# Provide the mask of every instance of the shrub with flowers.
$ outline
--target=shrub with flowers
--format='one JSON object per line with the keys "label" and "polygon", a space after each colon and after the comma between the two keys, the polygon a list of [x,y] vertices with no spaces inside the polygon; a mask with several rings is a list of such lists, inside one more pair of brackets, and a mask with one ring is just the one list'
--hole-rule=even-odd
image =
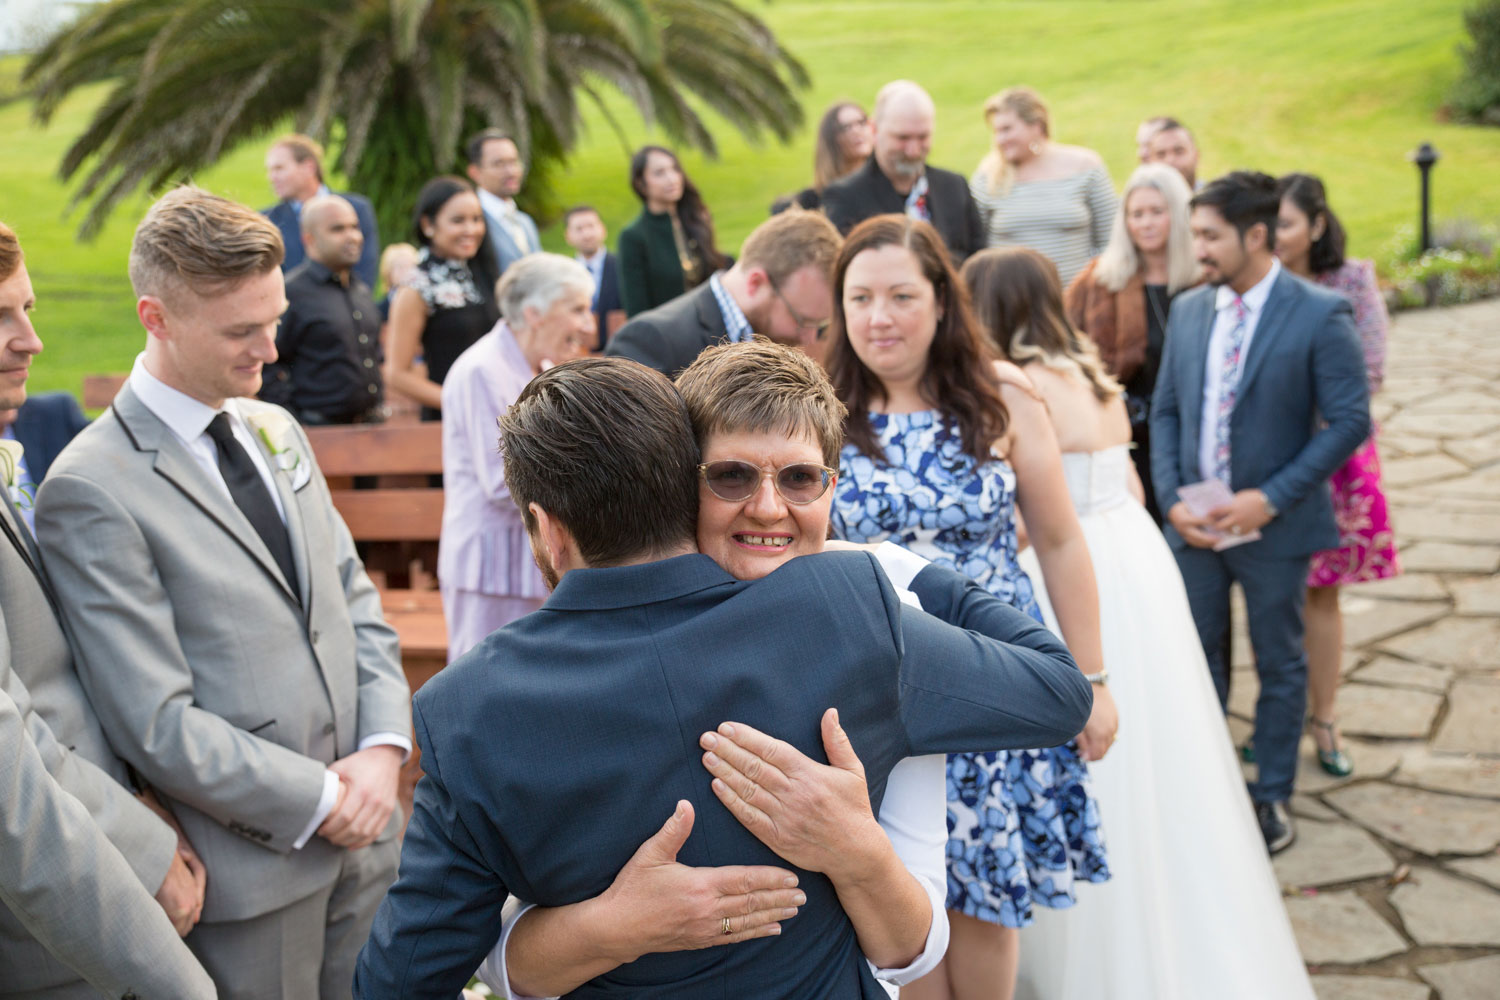
{"label": "shrub with flowers", "polygon": [[1500,295],[1500,227],[1470,219],[1455,219],[1437,223],[1432,234],[1433,249],[1421,253],[1415,231],[1409,226],[1401,227],[1384,249],[1378,261],[1378,270],[1390,289],[1389,303],[1393,309],[1417,308],[1459,304]]}

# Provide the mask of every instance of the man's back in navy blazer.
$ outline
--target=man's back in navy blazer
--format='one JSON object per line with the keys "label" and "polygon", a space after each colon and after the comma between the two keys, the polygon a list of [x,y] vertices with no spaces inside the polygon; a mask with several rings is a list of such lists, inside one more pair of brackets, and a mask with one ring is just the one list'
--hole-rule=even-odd
{"label": "man's back in navy blazer", "polygon": [[[1004,640],[993,642],[901,606],[874,560],[864,553],[832,553],[795,559],[760,582],[737,582],[704,555],[690,555],[632,566],[569,571],[542,610],[505,627],[428,683],[415,699],[414,713],[426,776],[418,789],[399,880],[382,907],[356,974],[356,997],[452,997],[493,945],[507,893],[553,907],[599,895],[680,799],[692,801],[698,820],[678,860],[690,866],[785,864],[717,802],[701,764],[697,737],[730,717],[774,734],[813,759],[825,761],[818,725],[822,710],[834,704],[866,771],[877,809],[889,769],[902,757],[927,753],[1057,744],[1083,728],[1091,706],[1090,690],[1060,642],[1046,630],[953,572],[930,566],[911,585],[924,604],[963,627]],[[723,948],[645,956],[573,991],[572,997],[883,998],[830,883],[820,874],[797,871],[808,901],[782,935]]]}

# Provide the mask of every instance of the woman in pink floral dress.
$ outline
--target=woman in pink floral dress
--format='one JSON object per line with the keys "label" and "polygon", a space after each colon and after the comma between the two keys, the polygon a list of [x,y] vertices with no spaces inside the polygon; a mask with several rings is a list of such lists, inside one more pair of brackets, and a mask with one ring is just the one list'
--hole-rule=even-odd
{"label": "woman in pink floral dress", "polygon": [[[1341,539],[1339,547],[1314,554],[1311,564],[1305,613],[1310,723],[1322,769],[1339,778],[1352,772],[1352,762],[1342,747],[1333,706],[1340,677],[1342,638],[1339,588],[1344,585],[1386,579],[1401,572],[1386,500],[1381,488],[1375,429],[1370,436],[1330,478],[1332,498]],[[1290,174],[1280,180],[1281,202],[1276,235],[1276,253],[1284,266],[1294,273],[1339,292],[1350,300],[1363,346],[1371,395],[1379,389],[1383,378],[1388,320],[1371,261],[1346,259],[1344,230],[1328,207],[1324,187],[1318,178],[1304,174]]]}

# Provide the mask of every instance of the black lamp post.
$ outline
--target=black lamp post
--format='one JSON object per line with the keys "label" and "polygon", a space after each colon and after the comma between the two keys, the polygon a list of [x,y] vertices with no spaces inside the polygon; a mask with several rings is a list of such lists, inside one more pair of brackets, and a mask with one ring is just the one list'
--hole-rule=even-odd
{"label": "black lamp post", "polygon": [[1407,157],[1415,163],[1420,173],[1420,192],[1421,202],[1420,225],[1420,253],[1425,254],[1431,247],[1430,214],[1430,174],[1433,167],[1441,157],[1439,153],[1429,142],[1425,142]]}

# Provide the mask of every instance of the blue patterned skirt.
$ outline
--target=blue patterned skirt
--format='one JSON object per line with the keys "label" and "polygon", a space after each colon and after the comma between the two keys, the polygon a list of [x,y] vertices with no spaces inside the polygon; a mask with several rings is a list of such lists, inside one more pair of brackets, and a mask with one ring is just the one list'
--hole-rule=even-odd
{"label": "blue patterned skirt", "polygon": [[1103,882],[1110,878],[1097,803],[1090,794],[1087,765],[1078,755],[1075,741],[1063,746],[1045,749],[949,755],[947,767],[948,830],[947,909],[1012,928],[1031,924],[1033,904],[1060,909],[1074,905],[1074,881]]}

